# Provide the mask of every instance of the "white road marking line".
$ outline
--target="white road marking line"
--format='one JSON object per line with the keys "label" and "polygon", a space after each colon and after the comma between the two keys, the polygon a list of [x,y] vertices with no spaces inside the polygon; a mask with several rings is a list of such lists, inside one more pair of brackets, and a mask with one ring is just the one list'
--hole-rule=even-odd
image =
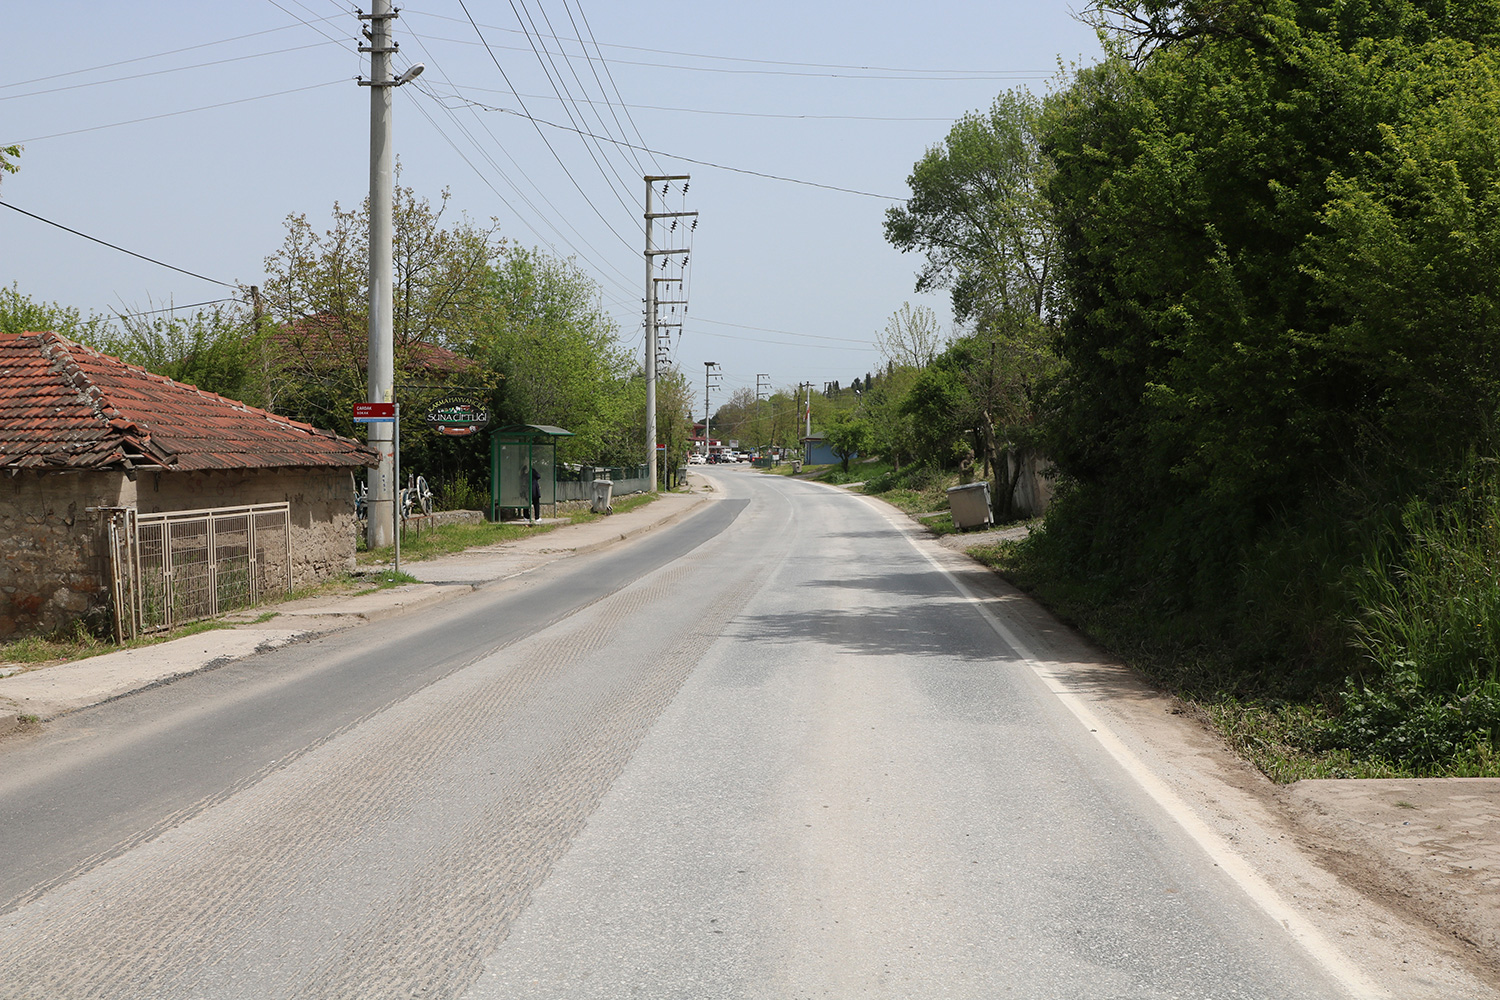
{"label": "white road marking line", "polygon": [[1238,852],[1145,764],[1092,712],[1082,698],[1063,684],[1057,674],[1047,668],[986,605],[983,601],[918,542],[907,525],[895,521],[888,512],[863,497],[859,498],[895,525],[918,553],[947,578],[964,599],[971,603],[998,636],[1013,650],[1062,704],[1077,718],[1136,783],[1202,848],[1209,858],[1230,876],[1256,905],[1286,930],[1305,952],[1358,1000],[1389,1000],[1391,995],[1372,982],[1353,962],[1298,911],[1286,903]]}

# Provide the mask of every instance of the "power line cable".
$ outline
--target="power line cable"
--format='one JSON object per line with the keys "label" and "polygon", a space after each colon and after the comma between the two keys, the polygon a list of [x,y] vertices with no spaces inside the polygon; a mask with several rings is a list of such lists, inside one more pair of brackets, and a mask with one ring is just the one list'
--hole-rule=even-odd
{"label": "power line cable", "polygon": [[[518,199],[580,257],[593,267],[601,280],[610,280],[623,289],[627,286],[605,274],[603,269],[568,238],[553,221],[554,217],[561,220],[590,251],[608,261],[568,219],[568,215],[558,210],[494,134],[481,116],[475,114],[474,118],[509,162],[547,205],[551,212],[543,212],[495,160],[475,135],[429,87],[430,74],[415,83],[416,90],[443,110],[452,124],[468,141],[478,155],[482,156],[497,176],[507,184]],[[432,117],[421,104],[416,104],[417,109],[433,128],[514,216],[523,225],[557,257],[564,256],[548,238],[496,188],[487,175],[459,148],[458,144]],[[444,67],[435,57],[421,34],[407,31],[425,56],[431,72],[453,85]],[[628,281],[620,270],[611,264],[610,268],[624,281]]]}
{"label": "power line cable", "polygon": [[[333,19],[331,17],[321,18],[314,16],[313,21],[309,21],[284,6],[276,0],[267,0],[267,2],[303,25],[312,29],[327,39],[345,45],[349,44],[349,40],[345,38],[339,38],[326,32],[317,25]],[[298,3],[302,8],[312,14],[304,5]],[[357,45],[354,51],[357,53]]]}
{"label": "power line cable", "polygon": [[234,283],[226,282],[175,266],[87,234],[0,200],[0,207],[5,207],[36,220],[112,249],[171,270],[225,287],[238,289],[240,286]]}
{"label": "power line cable", "polygon": [[[599,57],[599,62],[603,67],[622,109],[625,113],[637,138],[641,145],[645,146],[644,138],[630,113],[630,108],[622,95],[609,67],[609,62],[605,59],[584,11],[581,3],[578,4],[579,16],[582,20],[597,53]],[[655,164],[657,173],[664,172],[659,164]]]}
{"label": "power line cable", "polygon": [[[1055,71],[1047,72],[1032,70],[963,71],[949,70],[917,71],[890,70],[854,73],[824,72],[807,72],[788,70],[738,69],[709,66],[699,66],[617,59],[615,64],[636,67],[734,75],[754,75],[822,79],[862,80],[904,82],[1015,82],[1049,78],[1055,75]],[[432,36],[436,40],[459,44],[477,44],[468,40]],[[521,46],[495,45],[499,50],[522,52],[528,51]],[[732,57],[695,56],[695,58],[720,59]],[[949,73],[968,74],[964,75],[936,75]],[[512,30],[489,26],[493,30]]]}
{"label": "power line cable", "polygon": [[292,89],[204,106],[101,125],[75,129],[22,139],[15,140],[15,144],[22,144],[153,121],[177,116],[211,110],[308,91],[334,85],[347,83],[347,79],[339,79]]}
{"label": "power line cable", "polygon": [[108,79],[70,85],[44,90],[0,96],[0,101],[4,101],[45,95],[90,87],[106,85],[215,66],[295,52],[331,44],[328,40],[295,47],[245,55],[230,57],[224,59],[177,67],[172,67]]}
{"label": "power line cable", "polygon": [[[291,29],[290,24],[224,39],[202,43],[148,55],[134,57],[96,66],[66,71],[26,80],[0,84],[0,90],[44,82],[55,79],[103,70],[183,53],[213,46],[235,42]],[[321,19],[326,21],[333,20],[333,16]]]}
{"label": "power line cable", "polygon": [[[560,44],[559,51],[578,85],[580,92],[583,96],[584,102],[594,114],[595,119],[599,124],[601,131],[608,135],[610,130],[608,125],[598,111],[596,106],[597,102],[590,98],[587,84],[578,73],[574,59],[568,53],[566,47]],[[576,37],[575,40],[579,47],[585,60],[589,66],[595,81],[599,85],[601,97],[605,98],[604,103],[608,106],[607,95],[604,90],[603,85],[588,53],[587,47],[582,41],[581,37]],[[557,37],[555,29],[552,25],[544,4],[539,2],[538,7],[549,31],[553,33],[553,37]],[[630,157],[635,160],[636,172],[638,176],[646,173],[634,151],[626,149]],[[573,25],[575,36],[579,36],[576,23],[573,21],[571,7],[567,0],[563,0],[564,9]],[[634,183],[621,177],[621,183],[626,191],[632,192],[631,200],[634,201]],[[609,147],[619,154],[621,150],[617,144]],[[570,101],[574,107],[578,107],[578,101],[570,96]],[[619,122],[616,116],[615,123],[619,128]],[[522,0],[523,9],[526,1]],[[621,128],[621,135],[625,134]]]}
{"label": "power line cable", "polygon": [[[892,196],[799,179],[716,163],[673,153],[654,150],[646,150],[656,155],[717,169],[785,182],[895,202],[906,201],[904,197]],[[544,125],[564,131],[579,131],[575,128],[537,118],[523,111],[486,105],[455,94],[455,98],[485,110],[526,118],[535,124]],[[595,137],[604,141],[619,142],[605,137]]]}
{"label": "power line cable", "polygon": [[[783,347],[795,347],[812,350],[830,350],[851,352],[854,348],[832,344],[813,344],[749,337],[737,334],[717,333],[702,329],[695,331],[697,335],[729,340],[739,343],[759,343]],[[868,350],[874,352],[879,349],[873,344],[868,344]]]}
{"label": "power line cable", "polygon": [[[538,124],[533,121],[533,125],[539,136],[579,193],[590,207],[611,232],[626,246],[633,250],[629,241],[620,234],[583,190],[581,186],[548,140]],[[459,0],[460,5],[479,36],[497,69],[507,84],[514,91],[514,87],[493,51],[469,11],[464,0]]]}
{"label": "power line cable", "polygon": [[[528,205],[532,212],[552,226],[553,231],[566,242],[575,253],[590,263],[601,278],[608,277],[599,266],[576,246],[559,230],[551,223],[547,214],[540,211],[499,166],[479,144],[469,131],[451,115],[453,111],[434,98],[436,104],[448,112],[456,127],[464,134],[500,177],[508,183],[517,196]],[[525,226],[545,245],[559,258],[563,256],[551,242],[545,237],[519,212],[507,200],[494,186],[489,179],[458,146],[456,142],[438,125],[421,105],[416,105],[418,110],[461,159],[473,170],[475,174],[514,215]],[[599,251],[589,243],[575,228],[574,232],[587,248],[595,254],[599,256]],[[628,281],[623,273],[611,266],[622,280]],[[628,289],[628,285],[614,281],[622,289]],[[566,218],[562,213],[558,213],[559,217]],[[546,200],[543,193],[542,198]]]}
{"label": "power line cable", "polygon": [[784,330],[751,326],[706,318],[698,316],[699,321],[716,325],[758,332],[775,333],[802,338],[818,339],[875,347],[875,341],[858,339],[833,337],[822,335],[815,335]]}
{"label": "power line cable", "polygon": [[[815,69],[848,70],[872,73],[876,72],[913,75],[920,74],[955,73],[962,75],[953,79],[1002,79],[1008,76],[1031,78],[1050,77],[1056,71],[1008,70],[964,70],[947,67],[939,69],[919,69],[849,64],[826,64],[695,53],[613,43],[603,43],[605,47],[656,54],[678,56],[686,58]],[[436,13],[408,8],[409,13],[462,23],[462,19]],[[513,34],[518,30],[495,25],[481,26]],[[621,62],[628,65],[644,65],[660,68],[693,68],[689,67],[663,67],[658,64],[638,64]],[[909,79],[911,76],[902,76],[895,79]],[[554,42],[564,40],[554,37]]]}
{"label": "power line cable", "polygon": [[[592,253],[608,261],[568,219],[568,215],[558,210],[494,134],[482,117],[475,114],[475,119],[501,152],[551,210],[550,214],[542,211],[495,160],[480,141],[446,104],[422,82],[417,82],[416,90],[444,111],[454,126],[526,206],[580,257],[593,267],[599,280],[608,280],[624,290],[629,280],[612,262],[608,266],[621,280],[612,277],[568,238],[553,221],[553,217],[559,218]],[[418,104],[418,109],[443,139],[523,225],[557,257],[562,258],[563,254],[521,213],[496,189],[489,179],[458,146],[452,137]],[[435,72],[451,84],[445,69],[433,57],[422,36],[409,32],[428,59]]]}
{"label": "power line cable", "polygon": [[[457,119],[452,110],[445,105],[433,94],[429,92],[419,82],[418,90],[434,100],[448,115],[454,126],[464,135],[475,150],[487,160],[497,175],[509,185],[517,196],[528,205],[536,216],[546,222],[563,240],[569,244],[577,255],[588,261],[587,256],[569,241],[556,226],[552,225],[550,217],[547,213],[539,211],[534,204],[484,149],[482,145],[470,131]],[[507,208],[511,210],[512,214],[558,257],[562,256],[552,244],[504,197],[494,185],[489,178],[464,152],[453,138],[437,123],[421,104],[417,102],[416,107],[433,128],[464,162],[473,170],[475,174]],[[497,146],[502,152],[521,173],[544,200],[547,201],[545,194],[530,179],[505,149],[504,145],[499,142],[484,124],[482,119],[476,115],[476,119],[485,129]],[[410,33],[428,56],[428,60],[446,80],[448,75],[437,64],[436,60],[432,58],[423,39],[414,33]],[[567,223],[579,237],[597,256],[598,252],[570,223]],[[590,262],[602,279],[615,280],[601,270],[597,264]],[[291,16],[298,17],[294,13],[288,11],[274,0],[269,0],[276,6]],[[559,212],[553,206],[553,213],[566,222],[566,214]],[[336,0],[328,0],[335,6],[339,6]],[[616,273],[623,278],[623,274],[615,268]],[[305,10],[305,5],[298,3]],[[310,27],[314,26],[304,21]]]}
{"label": "power line cable", "polygon": [[[454,112],[443,103],[437,96],[418,83],[418,91],[431,99],[448,114],[450,120],[458,130],[462,133],[472,146],[490,165],[499,177],[505,181],[522,201],[561,238],[573,249],[575,253],[593,266],[600,279],[607,280],[622,288],[626,286],[600,268],[581,251],[553,224],[549,215],[538,210],[533,202],[493,159],[473,134],[458,119]],[[512,212],[518,219],[560,259],[562,255],[528,220],[514,209],[494,186],[489,179],[458,146],[452,137],[448,135],[426,111],[419,103],[418,109],[438,133],[465,162],[476,175]],[[587,247],[607,262],[610,258],[600,253],[567,218],[567,214],[559,211],[552,204],[540,187],[536,185],[506,149],[504,144],[499,142],[481,116],[475,114],[475,119],[483,128],[503,154],[516,168],[521,175],[548,205],[556,216],[561,218],[564,222]],[[558,157],[555,151],[547,144],[549,149],[572,181],[580,193],[605,223],[618,238],[620,234],[614,230],[581,188]],[[429,61],[436,67],[436,60],[431,59],[431,54],[422,38],[413,32],[407,32],[417,39],[419,45],[429,57]],[[491,51],[491,58],[501,73],[502,78],[509,84],[510,82],[503,69]],[[623,273],[611,263],[608,268],[624,279]],[[616,308],[623,308],[624,304],[620,300],[610,298]],[[446,71],[438,69],[442,76],[453,86],[451,79],[447,77]],[[602,287],[597,285],[601,299],[606,297]],[[306,9],[308,9],[298,0],[291,0]],[[547,139],[537,130],[545,145]],[[333,5],[338,6],[337,0],[329,0]],[[468,21],[473,24],[472,15]],[[465,6],[465,15],[469,13]],[[277,0],[270,0],[274,5]],[[479,39],[484,42],[482,34]]]}
{"label": "power line cable", "polygon": [[[621,189],[626,183],[610,161],[610,168],[615,174],[615,181],[611,181],[609,175],[594,152],[595,147],[605,161],[609,163],[609,157],[598,144],[602,141],[609,141],[613,144],[614,139],[603,139],[592,132],[584,131],[570,109],[571,93],[552,59],[552,53],[544,46],[538,47],[528,31],[527,37],[549,83],[563,102],[563,110],[578,130],[578,134],[585,137],[583,144],[611,191],[629,216],[634,219],[637,207],[626,200],[629,195],[622,195]],[[525,0],[521,0],[521,10],[525,10],[527,19],[531,19],[530,9],[526,6]],[[511,7],[520,21],[520,11],[516,11],[516,0],[510,0]],[[637,219],[642,232],[644,234],[644,223]],[[594,147],[589,146],[588,138],[594,139]],[[569,62],[565,53],[562,56],[565,62]],[[534,19],[531,30],[536,30]],[[545,20],[545,9],[542,14]]]}
{"label": "power line cable", "polygon": [[213,300],[183,305],[175,305],[159,309],[124,313],[116,312],[115,314],[118,318],[125,319],[171,312],[180,311],[228,302],[241,302],[241,298],[233,297],[226,297]]}
{"label": "power line cable", "polygon": [[[952,123],[954,119],[952,115],[898,117],[894,116],[797,114],[730,111],[641,104],[636,104],[635,108],[642,110],[713,116],[757,118],[780,120],[847,121],[862,121],[886,123]],[[514,91],[466,84],[464,90],[511,95]],[[540,94],[513,95],[533,100],[555,101],[556,97]],[[460,88],[454,85],[455,94]]]}
{"label": "power line cable", "polygon": [[[603,102],[596,102],[588,97],[587,86],[582,86],[585,102],[595,114],[605,132],[610,131],[594,106],[597,103],[603,103],[609,111],[620,134],[625,136],[625,130],[613,105],[597,68],[594,57],[590,55],[587,44],[583,42],[569,0],[563,0],[563,6],[578,41],[581,52],[598,87]],[[627,149],[628,153],[635,164],[637,176],[649,173],[634,149]]]}

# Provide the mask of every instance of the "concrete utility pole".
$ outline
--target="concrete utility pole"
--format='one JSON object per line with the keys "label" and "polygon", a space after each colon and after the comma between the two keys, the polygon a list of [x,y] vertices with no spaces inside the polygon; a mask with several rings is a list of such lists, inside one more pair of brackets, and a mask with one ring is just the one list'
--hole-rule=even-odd
{"label": "concrete utility pole", "polygon": [[711,382],[712,378],[717,377],[714,369],[720,366],[714,361],[705,361],[705,420],[704,443],[704,456],[706,461],[710,455],[710,425],[711,417],[710,400]]}
{"label": "concrete utility pole", "polygon": [[805,413],[806,427],[804,437],[811,437],[811,401],[813,384],[809,382],[800,383],[800,388],[805,388],[807,392]]}
{"label": "concrete utility pole", "polygon": [[765,438],[766,434],[763,424],[763,402],[770,385],[768,373],[757,373],[757,389],[756,393],[757,405],[757,423],[763,425],[758,428],[761,439],[759,448],[762,452],[761,459],[768,458]]}
{"label": "concrete utility pole", "polygon": [[645,367],[646,387],[646,440],[647,444],[649,489],[653,492],[657,489],[658,477],[657,447],[656,380],[658,362],[657,351],[657,303],[653,270],[655,257],[662,255],[687,254],[687,248],[656,250],[653,241],[653,221],[658,218],[671,218],[697,216],[697,212],[658,213],[653,210],[654,185],[659,182],[690,181],[690,175],[646,175],[645,229],[646,295],[645,321],[646,325]]}
{"label": "concrete utility pole", "polygon": [[[391,56],[399,48],[391,38],[390,23],[398,14],[391,9],[391,0],[373,0],[372,13],[357,15],[371,24],[364,32],[369,44],[360,46],[360,51],[371,53],[370,80],[359,80],[359,85],[371,87],[369,264],[368,290],[367,403],[394,403],[392,208],[393,144],[391,134],[392,88],[413,80],[424,68],[418,63],[394,79],[391,74]],[[368,496],[367,543],[371,549],[393,544],[395,530],[393,525],[396,490],[394,442],[398,429],[393,421],[368,424],[368,444],[379,456],[379,466],[369,472]]]}

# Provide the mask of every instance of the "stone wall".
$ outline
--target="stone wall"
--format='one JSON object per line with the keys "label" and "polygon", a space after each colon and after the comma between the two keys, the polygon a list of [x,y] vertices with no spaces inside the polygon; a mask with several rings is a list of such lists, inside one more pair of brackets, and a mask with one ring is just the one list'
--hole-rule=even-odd
{"label": "stone wall", "polygon": [[342,572],[353,572],[357,531],[353,501],[354,481],[349,470],[299,469],[271,469],[197,473],[177,472],[142,472],[126,492],[126,505],[136,506],[140,513],[180,511],[281,502],[291,505],[292,587],[302,588]]}
{"label": "stone wall", "polygon": [[284,502],[291,504],[292,587],[303,587],[354,568],[356,531],[352,475],[348,470],[275,469],[216,472],[140,472],[133,481],[118,472],[22,472],[0,475],[0,640],[61,631],[81,620],[91,629],[104,630],[109,620],[108,570],[105,519],[88,507],[135,507],[143,514]]}
{"label": "stone wall", "polygon": [[14,475],[0,473],[0,639],[55,632],[83,619],[90,628],[100,630],[108,623],[107,558],[103,518],[86,507],[122,506],[123,474],[93,472],[45,473],[21,471]]}

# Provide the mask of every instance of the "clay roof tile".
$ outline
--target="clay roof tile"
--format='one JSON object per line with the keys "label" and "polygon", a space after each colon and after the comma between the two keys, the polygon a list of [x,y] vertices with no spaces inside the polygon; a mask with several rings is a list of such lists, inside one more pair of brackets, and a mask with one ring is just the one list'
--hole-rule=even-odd
{"label": "clay roof tile", "polygon": [[141,456],[134,463],[186,471],[212,468],[349,467],[373,466],[378,458],[362,443],[160,376],[46,331],[0,335],[0,467],[69,468],[106,468],[124,465],[127,453]]}

